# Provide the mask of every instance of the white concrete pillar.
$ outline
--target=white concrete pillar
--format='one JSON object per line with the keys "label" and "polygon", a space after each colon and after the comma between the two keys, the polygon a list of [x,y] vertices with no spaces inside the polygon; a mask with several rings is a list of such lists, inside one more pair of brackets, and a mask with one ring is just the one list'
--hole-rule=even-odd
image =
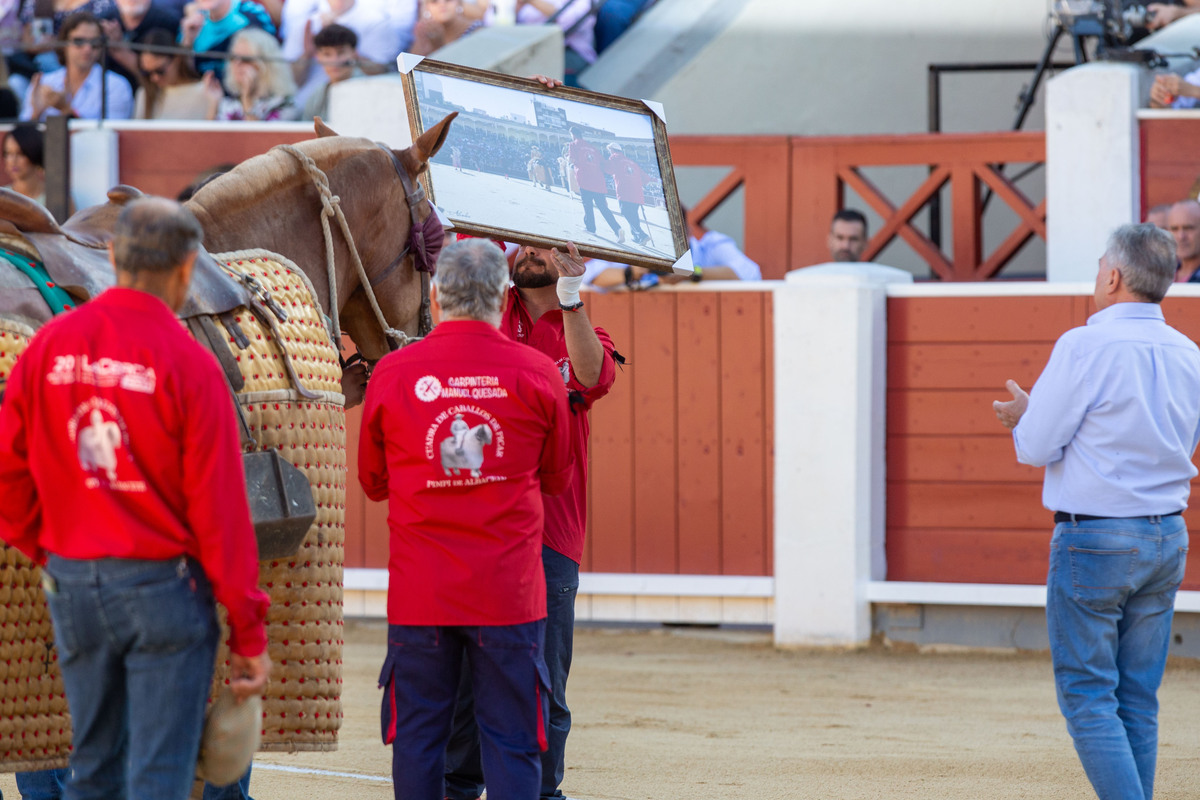
{"label": "white concrete pillar", "polygon": [[406,110],[402,76],[395,73],[377,76],[355,78],[331,86],[329,92],[328,117],[323,120],[340,135],[363,137],[386,144],[395,149],[403,149],[412,145],[412,138]]}
{"label": "white concrete pillar", "polygon": [[1091,281],[1095,278],[1097,260],[1103,252],[1106,239],[1115,227],[1140,220],[1140,153],[1137,116],[1141,68],[1127,64],[1091,63],[1067,70],[1048,82],[1046,100],[1047,280],[1052,281]]}
{"label": "white concrete pillar", "polygon": [[110,126],[99,127],[93,122],[72,122],[71,126],[70,143],[70,169],[71,197],[79,209],[107,202],[107,193],[118,181],[119,172],[118,143],[118,132]]}
{"label": "white concrete pillar", "polygon": [[869,580],[885,578],[885,504],[886,284],[913,281],[910,272],[871,264],[829,264],[792,271],[774,294],[775,406],[775,641],[777,645],[853,645],[867,642],[871,634],[870,606],[865,594]]}

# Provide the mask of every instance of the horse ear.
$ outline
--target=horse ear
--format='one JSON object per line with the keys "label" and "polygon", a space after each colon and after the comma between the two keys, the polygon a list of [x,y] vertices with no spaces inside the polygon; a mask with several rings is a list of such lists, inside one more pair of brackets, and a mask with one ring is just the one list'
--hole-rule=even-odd
{"label": "horse ear", "polygon": [[449,131],[450,124],[459,112],[453,112],[423,133],[414,143],[413,148],[414,154],[420,162],[425,163],[438,152],[444,143]]}
{"label": "horse ear", "polygon": [[314,126],[316,134],[320,138],[335,136],[340,135],[323,122],[324,121],[318,116],[314,118]]}

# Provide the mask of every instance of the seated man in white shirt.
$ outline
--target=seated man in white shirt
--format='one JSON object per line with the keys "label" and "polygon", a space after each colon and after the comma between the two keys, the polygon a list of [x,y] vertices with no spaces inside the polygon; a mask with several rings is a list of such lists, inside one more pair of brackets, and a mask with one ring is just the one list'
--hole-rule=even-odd
{"label": "seated man in white shirt", "polygon": [[21,120],[41,120],[50,115],[65,114],[76,118],[101,119],[130,119],[133,111],[133,91],[128,81],[115,72],[105,72],[98,63],[102,33],[98,19],[89,12],[78,12],[66,18],[59,32],[59,39],[64,45],[61,57],[65,66],[57,70],[35,74],[26,93],[21,113]]}
{"label": "seated man in white shirt", "polygon": [[[688,220],[689,242],[695,270],[690,280],[694,281],[729,280],[761,280],[760,266],[743,254],[731,237],[719,232],[709,230],[699,223]],[[583,283],[597,289],[609,289],[622,286],[633,288],[646,288],[645,283],[649,271],[644,268],[593,259],[587,263]],[[658,276],[658,282],[673,283],[688,280],[688,276],[672,275]],[[682,209],[683,216],[687,219],[687,209]]]}

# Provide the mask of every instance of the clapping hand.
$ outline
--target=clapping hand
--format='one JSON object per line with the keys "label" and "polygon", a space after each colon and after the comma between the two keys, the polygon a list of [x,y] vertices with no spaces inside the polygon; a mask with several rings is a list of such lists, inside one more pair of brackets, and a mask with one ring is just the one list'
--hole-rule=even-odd
{"label": "clapping hand", "polygon": [[1027,409],[1029,401],[1029,395],[1014,381],[1010,379],[1005,384],[1013,399],[1008,401],[993,401],[993,407],[997,417],[1005,427],[1011,429],[1016,426]]}

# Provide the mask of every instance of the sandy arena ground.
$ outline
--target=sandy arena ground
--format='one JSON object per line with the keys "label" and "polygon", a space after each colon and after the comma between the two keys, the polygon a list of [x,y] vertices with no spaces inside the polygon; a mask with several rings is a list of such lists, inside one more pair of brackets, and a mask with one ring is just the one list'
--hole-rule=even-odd
{"label": "sandy arena ground", "polygon": [[[766,633],[686,628],[618,629],[580,628],[569,696],[575,717],[563,790],[580,800],[631,800],[685,797],[722,800],[922,798],[1086,800],[1093,797],[1057,711],[1047,654],[919,653],[874,648],[859,652],[775,651]],[[382,622],[348,622],[345,661],[345,720],[337,753],[259,756],[252,786],[255,800],[390,798],[390,750],[380,744],[377,679],[387,634]],[[1160,695],[1163,706],[1157,799],[1200,797],[1200,749],[1195,722],[1200,716],[1200,664],[1172,663]],[[7,798],[17,798],[12,775],[3,775],[0,784]]]}

